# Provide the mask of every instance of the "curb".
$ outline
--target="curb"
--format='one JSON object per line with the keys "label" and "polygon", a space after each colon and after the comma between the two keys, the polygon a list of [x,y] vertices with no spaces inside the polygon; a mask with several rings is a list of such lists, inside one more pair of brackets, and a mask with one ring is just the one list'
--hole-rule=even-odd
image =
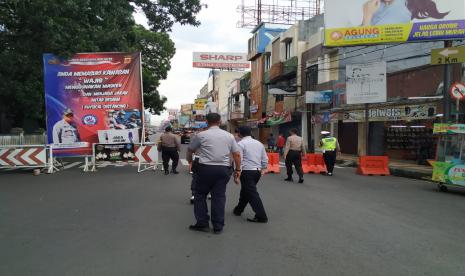
{"label": "curb", "polygon": [[[433,172],[427,172],[416,170],[411,170],[403,168],[393,167],[390,166],[389,168],[392,176],[402,177],[406,178],[424,180],[431,181],[432,173]],[[351,167],[356,168],[358,165],[356,161],[350,160],[339,160],[338,159],[337,164],[343,167]]]}

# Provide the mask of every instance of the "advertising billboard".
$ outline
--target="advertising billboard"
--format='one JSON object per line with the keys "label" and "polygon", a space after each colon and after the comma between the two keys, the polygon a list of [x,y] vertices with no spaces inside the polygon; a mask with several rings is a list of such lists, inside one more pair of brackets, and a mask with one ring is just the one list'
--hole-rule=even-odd
{"label": "advertising billboard", "polygon": [[465,1],[461,0],[336,0],[325,0],[325,46],[341,46],[394,43],[440,40],[465,39]]}
{"label": "advertising billboard", "polygon": [[51,54],[43,54],[44,66],[45,96],[46,105],[48,142],[54,145],[54,154],[61,156],[75,156],[90,155],[92,151],[92,143],[99,142],[98,131],[111,129],[126,130],[142,129],[142,109],[143,111],[140,67],[141,67],[140,53],[88,53],[84,54],[77,54],[66,60],[60,58]]}
{"label": "advertising billboard", "polygon": [[327,104],[331,103],[333,95],[334,94],[332,90],[326,90],[324,91],[306,91],[305,98],[305,103],[308,104],[312,104],[316,103],[321,104]]}
{"label": "advertising billboard", "polygon": [[246,69],[250,68],[250,63],[247,59],[247,53],[234,53],[212,52],[193,52],[193,67],[198,68],[226,69]]}
{"label": "advertising billboard", "polygon": [[387,85],[386,62],[374,62],[376,63],[360,64],[352,64],[346,66],[346,100],[347,104],[357,104],[376,103],[387,102]]}
{"label": "advertising billboard", "polygon": [[206,99],[196,99],[195,102],[193,110],[200,111],[206,110],[205,109],[208,102],[208,100]]}

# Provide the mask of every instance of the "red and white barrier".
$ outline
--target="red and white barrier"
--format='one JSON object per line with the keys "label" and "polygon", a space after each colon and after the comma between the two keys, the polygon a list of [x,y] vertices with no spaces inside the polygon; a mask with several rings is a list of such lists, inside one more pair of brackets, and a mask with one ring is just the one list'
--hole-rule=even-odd
{"label": "red and white barrier", "polygon": [[140,172],[151,169],[156,170],[158,166],[159,160],[158,156],[159,154],[156,145],[142,145],[138,146],[139,145],[135,146],[135,154],[136,158],[135,159],[138,163],[138,172]]}
{"label": "red and white barrier", "polygon": [[5,167],[45,167],[47,164],[47,160],[46,147],[16,147],[0,148],[0,166]]}

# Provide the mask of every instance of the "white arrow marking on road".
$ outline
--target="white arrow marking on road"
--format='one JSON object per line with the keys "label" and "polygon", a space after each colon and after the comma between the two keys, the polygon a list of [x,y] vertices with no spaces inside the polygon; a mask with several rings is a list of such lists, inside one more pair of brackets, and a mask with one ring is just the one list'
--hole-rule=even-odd
{"label": "white arrow marking on road", "polygon": [[450,55],[454,55],[459,53],[459,51],[457,50],[452,50],[448,48],[445,49],[439,53],[441,55],[447,57]]}

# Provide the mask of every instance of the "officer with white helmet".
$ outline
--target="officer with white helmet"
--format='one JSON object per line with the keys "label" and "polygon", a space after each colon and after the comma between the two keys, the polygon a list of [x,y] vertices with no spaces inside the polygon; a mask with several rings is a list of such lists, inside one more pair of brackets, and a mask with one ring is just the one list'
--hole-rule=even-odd
{"label": "officer with white helmet", "polygon": [[334,166],[336,161],[337,154],[340,150],[340,147],[338,142],[336,138],[331,136],[331,133],[327,131],[323,131],[321,132],[322,138],[320,142],[320,146],[323,151],[323,155],[324,159],[327,169],[328,173],[327,172],[328,177],[333,175]]}
{"label": "officer with white helmet", "polygon": [[69,144],[79,142],[81,141],[77,128],[74,121],[74,113],[70,108],[66,108],[63,112],[63,119],[57,122],[53,127],[53,143],[58,143]]}

